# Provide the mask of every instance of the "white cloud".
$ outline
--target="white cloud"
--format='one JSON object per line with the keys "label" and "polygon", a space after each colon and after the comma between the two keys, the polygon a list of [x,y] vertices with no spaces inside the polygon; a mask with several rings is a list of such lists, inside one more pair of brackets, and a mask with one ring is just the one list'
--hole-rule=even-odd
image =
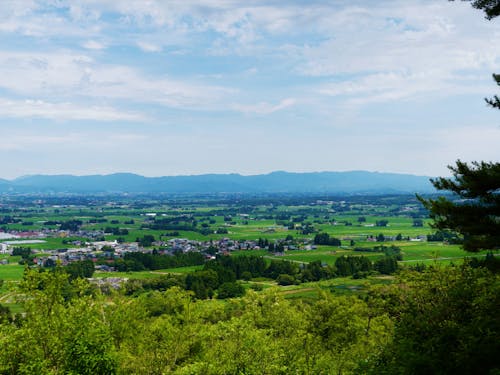
{"label": "white cloud", "polygon": [[170,107],[195,109],[220,109],[223,105],[223,100],[235,91],[228,88],[185,82],[178,79],[173,79],[166,77],[151,78],[145,77],[133,69],[123,66],[97,66],[86,71],[85,81],[80,87],[80,93],[95,98],[99,97],[132,100],[138,102],[145,102],[161,104]]}
{"label": "white cloud", "polygon": [[0,98],[0,115],[13,118],[32,118],[30,117],[50,119],[58,121],[75,120],[117,121],[144,121],[148,119],[142,115],[129,112],[125,112],[111,107],[95,106],[81,106],[68,103],[51,103],[40,100],[33,100],[15,101]]}
{"label": "white cloud", "polygon": [[0,73],[3,77],[0,86],[13,92],[27,96],[54,98],[61,100],[65,100],[83,96],[95,99],[103,98],[129,100],[141,103],[154,103],[170,107],[197,109],[212,109],[221,107],[223,99],[228,95],[234,93],[234,89],[187,82],[166,77],[147,77],[135,69],[127,66],[97,64],[94,59],[86,55],[76,54],[70,52],[48,53],[34,53],[0,52]]}
{"label": "white cloud", "polygon": [[159,52],[163,49],[160,46],[150,43],[142,41],[138,41],[137,44],[139,48],[146,52]]}
{"label": "white cloud", "polygon": [[[359,103],[382,100],[393,100],[446,89],[455,89],[456,93],[471,92],[461,78],[462,71],[494,70],[500,62],[500,50],[490,47],[500,43],[500,29],[492,22],[487,22],[467,4],[419,0],[411,1],[381,1],[373,8],[362,1],[334,2],[311,1],[306,4],[234,0],[191,0],[167,2],[159,0],[143,2],[106,0],[68,1],[62,0],[48,6],[43,2],[27,2],[25,7],[1,4],[4,31],[21,31],[42,38],[63,35],[63,39],[84,38],[78,43],[89,51],[106,48],[106,44],[135,46],[146,52],[164,51],[166,45],[181,47],[185,56],[196,51],[196,60],[200,55],[231,56],[240,54],[268,62],[270,66],[283,66],[283,74],[298,74],[323,80],[314,91],[339,97],[362,89],[366,93]],[[71,97],[72,92],[93,97],[115,98],[155,103],[180,108],[214,108],[235,90],[172,78],[171,76],[149,77],[136,68],[115,64],[102,65],[96,58],[75,53],[68,47],[68,51],[16,56],[6,52],[0,58],[0,73],[4,78],[0,86],[28,96],[46,95],[59,100]],[[265,112],[273,108],[264,102],[255,105],[254,112]],[[324,82],[332,76],[341,78],[336,86]],[[196,74],[197,77],[216,77],[222,74]],[[116,75],[123,74],[124,80]]]}
{"label": "white cloud", "polygon": [[[63,9],[67,9],[66,5],[62,3],[49,3],[41,1],[26,0],[20,1],[4,1],[0,2],[0,32],[11,33],[42,39],[50,37],[67,38],[75,37],[82,38],[88,38],[89,36],[96,35],[101,31],[99,26],[95,23],[80,23],[76,22],[61,11]],[[61,6],[58,11],[58,5]]]}
{"label": "white cloud", "polygon": [[106,48],[106,45],[102,43],[98,42],[94,40],[89,40],[85,42],[82,45],[84,48],[92,50],[102,50]]}
{"label": "white cloud", "polygon": [[237,104],[233,105],[234,110],[245,113],[252,113],[260,115],[265,115],[269,114],[294,106],[297,102],[297,100],[293,98],[287,98],[282,100],[277,104],[273,105],[269,103],[265,102],[260,102],[256,104],[251,105]]}
{"label": "white cloud", "polygon": [[318,88],[318,92],[325,95],[344,98],[348,103],[360,105],[369,103],[393,101],[421,97],[425,95],[431,95],[444,96],[456,94],[475,94],[479,96],[488,91],[491,85],[484,84],[487,76],[479,77],[468,74],[453,74],[441,69],[435,69],[426,71],[411,73],[397,71],[393,72],[370,74],[348,80],[324,84]]}
{"label": "white cloud", "polygon": [[28,96],[38,96],[42,95],[55,96],[73,95],[80,84],[81,80],[85,78],[85,72],[87,68],[93,64],[93,59],[86,55],[69,52],[43,53],[29,52],[18,52],[2,51],[0,54],[0,73],[3,78],[0,82],[0,87],[18,93]]}

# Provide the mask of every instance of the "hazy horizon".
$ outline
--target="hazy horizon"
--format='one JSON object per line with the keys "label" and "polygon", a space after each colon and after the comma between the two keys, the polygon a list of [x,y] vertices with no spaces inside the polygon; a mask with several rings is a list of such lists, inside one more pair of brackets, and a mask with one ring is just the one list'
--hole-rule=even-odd
{"label": "hazy horizon", "polygon": [[407,175],[421,177],[434,177],[436,176],[431,176],[408,173],[404,173],[385,171],[352,170],[336,171],[329,171],[325,170],[319,171],[297,171],[275,170],[267,172],[250,174],[245,174],[236,172],[220,173],[206,173],[192,174],[148,175],[124,171],[120,171],[108,173],[86,174],[63,173],[53,174],[41,174],[39,173],[22,175],[11,178],[0,176],[0,179],[11,181],[25,177],[38,176],[72,176],[76,177],[97,176],[101,176],[126,174],[130,174],[148,178],[171,177],[184,177],[208,175],[229,175],[252,176],[267,175],[275,173],[303,174],[306,173],[339,173],[362,172],[384,174],[390,174]]}
{"label": "hazy horizon", "polygon": [[500,22],[485,20],[483,12],[473,9],[469,2],[441,0],[323,1],[290,0],[277,2],[212,0],[172,2],[157,0],[142,2],[132,0],[75,2],[71,1],[26,0],[0,3],[0,158],[4,161],[1,174],[6,180],[32,174],[67,174],[82,175],[109,174],[122,171],[147,176],[195,175],[216,173],[263,174],[279,170],[300,172],[365,170],[428,176],[449,176],[448,166],[458,160],[500,161],[500,129],[497,112],[487,106],[483,99],[499,92],[491,77],[500,64]]}

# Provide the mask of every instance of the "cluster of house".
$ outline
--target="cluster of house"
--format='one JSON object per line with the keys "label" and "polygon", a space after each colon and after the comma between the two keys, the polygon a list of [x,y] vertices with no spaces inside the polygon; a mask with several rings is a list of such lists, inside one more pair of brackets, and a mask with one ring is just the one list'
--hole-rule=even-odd
{"label": "cluster of house", "polygon": [[[257,250],[261,249],[256,240],[235,240],[228,238],[223,238],[218,240],[206,241],[199,241],[182,238],[175,238],[164,241],[157,241],[153,243],[154,250],[140,247],[138,243],[134,242],[128,243],[119,243],[116,241],[96,241],[85,243],[74,243],[75,247],[81,245],[81,247],[53,250],[45,250],[42,255],[34,258],[33,262],[38,265],[43,266],[58,264],[65,265],[72,262],[86,260],[90,259],[96,263],[99,258],[116,259],[123,258],[126,253],[133,252],[140,252],[149,253],[156,250],[159,254],[172,254],[176,252],[189,252],[193,251],[205,253],[208,258],[214,258],[214,254],[227,254],[233,251],[240,250]],[[104,265],[98,265],[96,269],[107,271],[113,271],[111,267]],[[291,250],[297,249],[295,245],[287,245],[286,249]],[[308,244],[303,248],[308,249],[314,249],[315,245]],[[5,249],[9,248],[5,245]]]}
{"label": "cluster of house", "polygon": [[84,244],[84,246],[75,248],[52,250],[45,250],[42,255],[33,259],[33,262],[38,265],[43,266],[54,264],[60,264],[65,265],[72,262],[85,260],[89,259],[93,261],[97,261],[99,257],[112,258],[119,258],[128,252],[134,252],[143,251],[143,249],[139,247],[137,243],[124,243],[120,244],[115,241],[97,241]]}
{"label": "cluster of house", "polygon": [[[71,232],[52,229],[45,229],[38,232],[22,232],[18,231],[0,232],[0,239],[16,239],[15,244],[21,244],[25,238],[29,238],[33,241],[39,241],[43,238],[52,237],[67,237],[72,236],[82,237],[95,240],[90,242],[76,241],[67,242],[75,248],[44,251],[43,256],[34,257],[34,263],[43,266],[57,264],[66,264],[76,261],[80,261],[89,259],[95,262],[100,258],[115,259],[123,258],[126,253],[133,252],[150,252],[154,250],[142,248],[137,242],[125,243],[120,243],[116,241],[99,241],[105,234],[101,231],[85,231]],[[226,254],[238,250],[261,250],[260,242],[255,240],[236,240],[228,238],[206,241],[189,240],[184,238],[172,238],[174,239],[155,241],[152,246],[161,254],[171,254],[175,252],[189,252],[193,251],[205,253],[208,259],[217,254]],[[302,240],[299,246],[294,243],[282,242],[281,250],[295,250],[299,248],[311,251],[317,247],[308,240]],[[0,253],[11,253],[14,242],[4,241],[0,243]],[[387,236],[383,241],[393,241],[397,240],[396,236]],[[113,270],[109,267],[104,265],[96,267],[106,271]],[[376,236],[367,236],[366,241],[377,241]],[[424,241],[426,236],[419,236],[411,241]]]}
{"label": "cluster of house", "polygon": [[[82,247],[77,247],[65,249],[49,250],[45,250],[42,256],[38,256],[33,259],[34,263],[41,266],[60,264],[65,265],[72,262],[90,259],[96,262],[100,258],[123,258],[126,253],[133,252],[141,252],[148,253],[154,250],[140,247],[138,243],[134,242],[128,243],[119,243],[116,241],[96,241],[87,243],[74,243],[74,245],[82,245]],[[226,238],[216,241],[208,241],[204,242],[179,238],[175,238],[167,241],[158,241],[153,244],[160,254],[171,254],[175,252],[188,252],[192,251],[203,252],[211,248],[216,249],[216,253],[227,253],[236,250],[242,249],[251,250],[260,249],[256,241],[237,241]],[[12,252],[11,246],[4,244],[0,244],[1,250],[8,252]],[[105,271],[113,270],[109,267],[104,265],[96,267]]]}
{"label": "cluster of house", "polygon": [[233,240],[228,238],[224,238],[213,241],[197,241],[179,238],[175,238],[164,242],[160,241],[153,243],[157,246],[164,246],[168,249],[175,251],[189,252],[190,251],[206,251],[212,248],[216,248],[218,252],[223,253],[238,250],[256,250],[260,249],[257,242],[253,240]]}

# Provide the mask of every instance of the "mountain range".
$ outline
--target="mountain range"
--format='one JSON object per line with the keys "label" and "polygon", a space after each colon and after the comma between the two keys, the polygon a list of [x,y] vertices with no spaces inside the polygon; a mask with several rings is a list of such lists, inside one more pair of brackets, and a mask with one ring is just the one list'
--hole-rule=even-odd
{"label": "mountain range", "polygon": [[238,174],[210,174],[183,176],[145,177],[140,175],[128,173],[120,173],[105,175],[89,175],[85,176],[63,175],[32,175],[20,177],[13,180],[0,179],[0,192],[7,193],[68,193],[81,194],[104,193],[164,193],[168,194],[191,193],[324,193],[351,194],[370,194],[430,192],[434,191],[428,177],[405,174],[360,171],[340,172],[323,172],[295,173],[279,171],[266,174],[246,176]]}

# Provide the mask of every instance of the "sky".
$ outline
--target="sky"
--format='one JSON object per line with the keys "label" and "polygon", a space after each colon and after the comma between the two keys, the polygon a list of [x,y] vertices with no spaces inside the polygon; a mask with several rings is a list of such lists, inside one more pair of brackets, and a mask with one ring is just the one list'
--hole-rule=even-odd
{"label": "sky", "polygon": [[0,177],[10,179],[29,174],[69,174],[82,175],[130,172],[148,176],[183,175],[214,173],[260,174],[278,170],[298,172],[363,170],[435,176],[449,175],[447,167],[458,159],[500,161],[500,113],[487,106],[483,99],[499,93],[491,74],[500,71],[500,19],[486,20],[482,12],[472,8],[468,2],[439,0],[181,0],[1,0],[0,9]]}

